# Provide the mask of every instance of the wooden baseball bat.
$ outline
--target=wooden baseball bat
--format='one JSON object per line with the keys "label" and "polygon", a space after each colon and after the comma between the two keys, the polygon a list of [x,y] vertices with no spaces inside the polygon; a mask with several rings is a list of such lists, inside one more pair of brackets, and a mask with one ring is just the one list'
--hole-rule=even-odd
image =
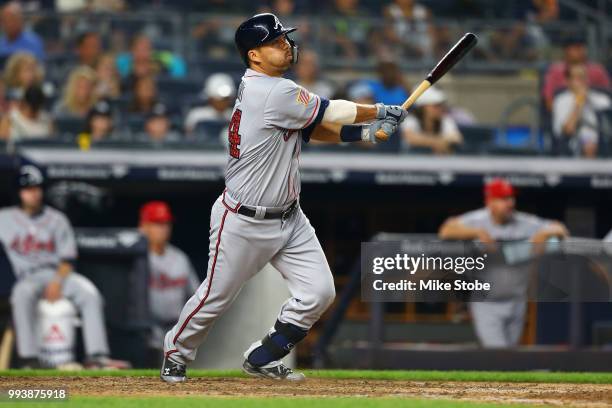
{"label": "wooden baseball bat", "polygon": [[[426,78],[419,85],[410,95],[408,99],[402,104],[402,108],[406,110],[411,107],[418,98],[430,87],[434,84],[464,57],[476,44],[478,40],[476,35],[472,33],[466,33],[437,64],[429,73]],[[385,139],[389,137],[381,128],[376,132],[376,136],[381,139]]]}
{"label": "wooden baseball bat", "polygon": [[9,326],[7,326],[4,332],[2,340],[0,344],[0,370],[6,370],[10,368],[10,364],[12,353],[14,337],[13,329]]}

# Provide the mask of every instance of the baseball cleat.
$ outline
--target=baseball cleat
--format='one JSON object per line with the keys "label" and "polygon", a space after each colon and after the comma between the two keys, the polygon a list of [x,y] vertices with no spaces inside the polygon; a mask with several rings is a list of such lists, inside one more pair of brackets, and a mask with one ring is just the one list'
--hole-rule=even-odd
{"label": "baseball cleat", "polygon": [[273,362],[261,367],[254,366],[246,359],[243,364],[243,371],[250,376],[255,377],[277,380],[297,381],[296,382],[305,380],[304,374],[298,372],[294,372],[291,368],[287,367],[280,361]]}
{"label": "baseball cleat", "polygon": [[160,378],[165,382],[173,384],[175,383],[186,382],[186,367],[184,364],[176,363],[165,356],[161,369],[160,374]]}

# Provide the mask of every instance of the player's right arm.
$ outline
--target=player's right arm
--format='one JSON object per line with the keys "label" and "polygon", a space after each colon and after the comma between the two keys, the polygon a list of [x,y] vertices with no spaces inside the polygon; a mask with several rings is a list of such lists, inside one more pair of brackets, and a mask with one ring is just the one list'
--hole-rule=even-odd
{"label": "player's right arm", "polygon": [[495,241],[486,230],[479,228],[466,225],[461,219],[460,217],[450,217],[443,223],[438,232],[439,238],[446,240],[477,240],[484,243],[492,243]]}

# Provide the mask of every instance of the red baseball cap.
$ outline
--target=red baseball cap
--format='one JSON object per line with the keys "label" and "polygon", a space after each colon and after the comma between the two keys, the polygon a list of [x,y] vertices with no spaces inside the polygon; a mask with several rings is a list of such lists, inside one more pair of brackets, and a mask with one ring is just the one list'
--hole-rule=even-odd
{"label": "red baseball cap", "polygon": [[175,219],[174,218],[168,204],[162,201],[151,201],[142,206],[140,213],[140,222],[166,223],[171,222]]}
{"label": "red baseball cap", "polygon": [[487,182],[484,187],[484,194],[485,198],[499,198],[514,197],[516,194],[514,187],[507,181],[501,178],[494,178]]}

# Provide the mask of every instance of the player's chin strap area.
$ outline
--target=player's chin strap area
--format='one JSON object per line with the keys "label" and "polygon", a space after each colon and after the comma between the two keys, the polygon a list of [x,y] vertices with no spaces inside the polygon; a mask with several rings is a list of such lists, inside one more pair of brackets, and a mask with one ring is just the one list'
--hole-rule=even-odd
{"label": "player's chin strap area", "polygon": [[305,338],[307,334],[307,330],[302,329],[292,324],[287,323],[283,323],[277,320],[274,326],[274,330],[269,333],[261,340],[261,344],[257,346],[251,351],[247,350],[247,359],[252,365],[260,367],[274,361],[280,360],[288,354],[298,342]]}
{"label": "player's chin strap area", "polygon": [[299,50],[297,44],[291,39],[288,36],[286,37],[291,47],[292,59],[291,63],[293,64],[297,64],[299,56]]}

